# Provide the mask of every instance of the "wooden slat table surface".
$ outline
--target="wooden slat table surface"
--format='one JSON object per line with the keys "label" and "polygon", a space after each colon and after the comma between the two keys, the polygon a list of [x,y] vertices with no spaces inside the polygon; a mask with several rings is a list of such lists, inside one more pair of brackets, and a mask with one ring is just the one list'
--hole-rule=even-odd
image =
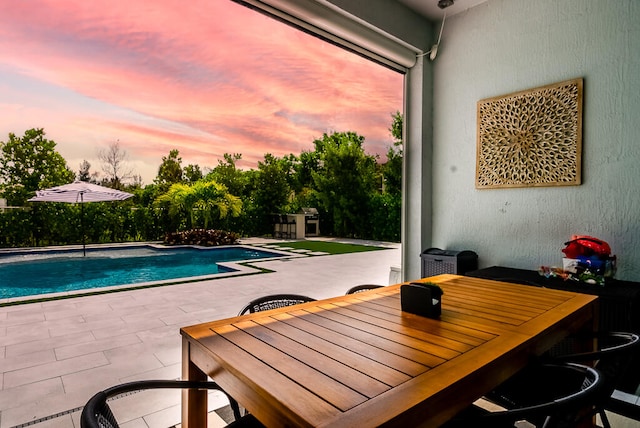
{"label": "wooden slat table surface", "polygon": [[[203,380],[209,375],[267,426],[365,427],[384,426],[437,426],[525,366],[532,356],[539,355],[570,332],[586,327],[592,329],[597,308],[595,296],[452,275],[441,275],[424,280],[437,283],[443,290],[441,319],[436,320],[402,312],[400,308],[400,284],[355,294],[181,328],[183,339],[183,378]],[[206,413],[206,397],[203,392],[193,391],[183,393],[183,427],[202,426]]]}

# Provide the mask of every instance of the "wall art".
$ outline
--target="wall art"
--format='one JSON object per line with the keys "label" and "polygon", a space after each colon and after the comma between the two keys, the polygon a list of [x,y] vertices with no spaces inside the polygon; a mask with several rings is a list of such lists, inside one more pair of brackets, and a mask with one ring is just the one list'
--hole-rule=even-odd
{"label": "wall art", "polygon": [[581,185],[582,124],[583,80],[581,78],[479,101],[477,105],[477,146],[476,189],[495,188],[557,186]]}

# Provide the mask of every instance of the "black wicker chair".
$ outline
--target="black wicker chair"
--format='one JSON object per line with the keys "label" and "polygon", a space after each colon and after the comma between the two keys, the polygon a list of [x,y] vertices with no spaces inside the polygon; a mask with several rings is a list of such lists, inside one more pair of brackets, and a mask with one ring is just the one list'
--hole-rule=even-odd
{"label": "black wicker chair", "polygon": [[285,307],[307,302],[316,301],[316,299],[302,295],[292,294],[275,294],[261,297],[253,300],[246,305],[239,313],[239,315],[243,315],[247,313],[253,313],[281,307]]}
{"label": "black wicker chair", "polygon": [[573,428],[586,418],[592,416],[589,412],[593,405],[599,390],[602,386],[602,377],[596,369],[572,363],[534,365],[523,370],[505,382],[503,389],[510,391],[511,395],[498,397],[494,392],[489,400],[505,409],[500,411],[489,411],[475,405],[468,408],[444,425],[446,428],[459,427],[485,427],[489,428],[514,427],[516,422],[525,420],[536,427],[553,428]]}
{"label": "black wicker chair", "polygon": [[346,295],[359,293],[360,292],[383,287],[382,285],[368,284],[361,284],[350,288],[346,293]]}
{"label": "black wicker chair", "polygon": [[603,374],[603,386],[598,393],[593,414],[599,414],[604,428],[612,427],[604,411],[616,387],[624,378],[626,372],[633,362],[640,349],[640,336],[634,333],[626,332],[595,332],[569,336],[551,349],[546,357],[552,362],[572,362],[587,363]]}
{"label": "black wicker chair", "polygon": [[118,395],[131,392],[152,389],[198,389],[217,390],[222,392],[228,397],[235,421],[229,426],[238,427],[258,427],[262,426],[253,416],[249,415],[241,416],[238,403],[214,382],[201,382],[174,380],[141,380],[118,385],[108,388],[95,394],[85,405],[81,413],[80,424],[82,428],[118,428],[119,425],[116,418],[108,404],[107,400]]}

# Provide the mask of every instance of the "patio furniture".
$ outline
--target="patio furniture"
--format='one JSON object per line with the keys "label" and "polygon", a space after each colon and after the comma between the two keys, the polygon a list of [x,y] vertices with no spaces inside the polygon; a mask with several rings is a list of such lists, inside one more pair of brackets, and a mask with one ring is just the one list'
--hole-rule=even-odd
{"label": "patio furniture", "polygon": [[297,226],[295,218],[285,214],[281,215],[281,224],[282,232],[281,237],[285,238],[290,239],[296,238],[297,230]]}
{"label": "patio furniture", "polygon": [[294,294],[274,294],[272,295],[267,295],[253,300],[246,305],[239,313],[239,315],[243,315],[247,313],[252,313],[299,304],[317,300],[307,296]]}
{"label": "patio furniture", "polygon": [[[475,277],[560,290],[570,291],[599,296],[598,327],[599,331],[620,332],[640,332],[640,282],[625,281],[607,277],[605,286],[595,286],[584,283],[563,280],[562,278],[541,276],[536,270],[518,269],[500,266],[493,266],[466,273],[465,275]],[[606,408],[631,419],[640,420],[640,400],[637,391],[640,391],[640,364],[630,364],[624,374],[616,385],[616,392],[609,400]],[[640,361],[640,349],[635,351],[637,361]],[[566,351],[565,355],[576,351]]]}
{"label": "patio furniture", "polygon": [[77,180],[71,183],[41,190],[36,191],[36,196],[27,200],[30,202],[48,202],[79,203],[81,208],[80,220],[82,236],[83,256],[86,255],[86,238],[84,228],[84,203],[122,201],[127,199],[133,197],[133,194],[102,186],[82,181]]}
{"label": "patio furniture", "polygon": [[[601,332],[590,334],[571,335],[552,348],[548,355],[552,361],[589,363],[603,374],[603,386],[598,393],[593,414],[599,414],[604,428],[608,428],[611,426],[605,412],[614,391],[637,356],[640,349],[640,336],[634,333],[626,332]],[[585,351],[593,346],[595,340],[597,349],[590,351]]]}
{"label": "patio furniture", "polygon": [[108,388],[95,394],[85,405],[81,414],[80,423],[82,428],[117,428],[119,425],[116,418],[107,402],[111,398],[125,393],[153,389],[180,389],[217,390],[225,394],[229,400],[230,404],[235,420],[230,426],[237,427],[258,427],[262,426],[252,415],[241,416],[238,403],[230,396],[215,382],[199,381],[161,380],[141,380],[118,385]]}
{"label": "patio furniture", "polygon": [[368,284],[361,284],[350,288],[346,293],[347,295],[351,294],[355,294],[361,292],[383,287],[382,285]]}
{"label": "patio furniture", "polygon": [[280,215],[276,214],[272,214],[274,215],[271,215],[271,221],[273,228],[272,236],[275,238],[279,238],[283,237],[282,219]]}
{"label": "patio furniture", "polygon": [[593,416],[590,410],[595,403],[597,394],[603,383],[603,377],[596,369],[582,365],[570,363],[552,364],[534,365],[526,368],[506,382],[512,394],[495,402],[505,410],[492,411],[475,405],[465,410],[444,425],[445,428],[464,427],[485,427],[489,428],[514,427],[516,422],[525,420],[537,427],[551,428],[555,427],[562,428],[576,427]]}
{"label": "patio furniture", "polygon": [[[566,334],[585,328],[592,328],[598,297],[578,293],[538,288],[454,275],[440,275],[427,279],[444,290],[441,318],[435,320],[401,311],[400,284],[391,285],[371,299],[346,295],[181,328],[183,351],[183,377],[192,380],[205,380],[209,375],[265,426],[394,426],[431,427],[441,425],[526,366],[527,362],[549,348]],[[191,389],[183,395],[183,428],[195,428],[206,413],[206,393]]]}

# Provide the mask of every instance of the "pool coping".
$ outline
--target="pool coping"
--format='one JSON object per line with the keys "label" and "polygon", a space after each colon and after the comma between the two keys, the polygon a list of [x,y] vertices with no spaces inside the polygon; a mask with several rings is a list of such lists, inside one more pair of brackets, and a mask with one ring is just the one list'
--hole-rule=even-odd
{"label": "pool coping", "polygon": [[[240,244],[223,245],[214,247],[195,245],[164,245],[159,242],[136,242],[138,243],[108,244],[94,244],[86,249],[116,249],[126,247],[150,247],[162,249],[193,248],[202,250],[232,247],[241,247],[280,254],[280,257],[269,257],[257,259],[217,263],[218,265],[233,270],[228,272],[190,277],[175,278],[164,280],[127,284],[68,291],[7,298],[0,298],[0,307],[19,305],[24,304],[66,299],[85,296],[91,296],[126,291],[183,284],[273,272],[268,269],[252,266],[253,263],[304,257],[315,255],[307,252],[292,252],[260,245]],[[0,254],[16,252],[24,253],[63,252],[81,250],[83,247],[73,246],[57,246],[53,247],[37,247],[0,249]]]}

